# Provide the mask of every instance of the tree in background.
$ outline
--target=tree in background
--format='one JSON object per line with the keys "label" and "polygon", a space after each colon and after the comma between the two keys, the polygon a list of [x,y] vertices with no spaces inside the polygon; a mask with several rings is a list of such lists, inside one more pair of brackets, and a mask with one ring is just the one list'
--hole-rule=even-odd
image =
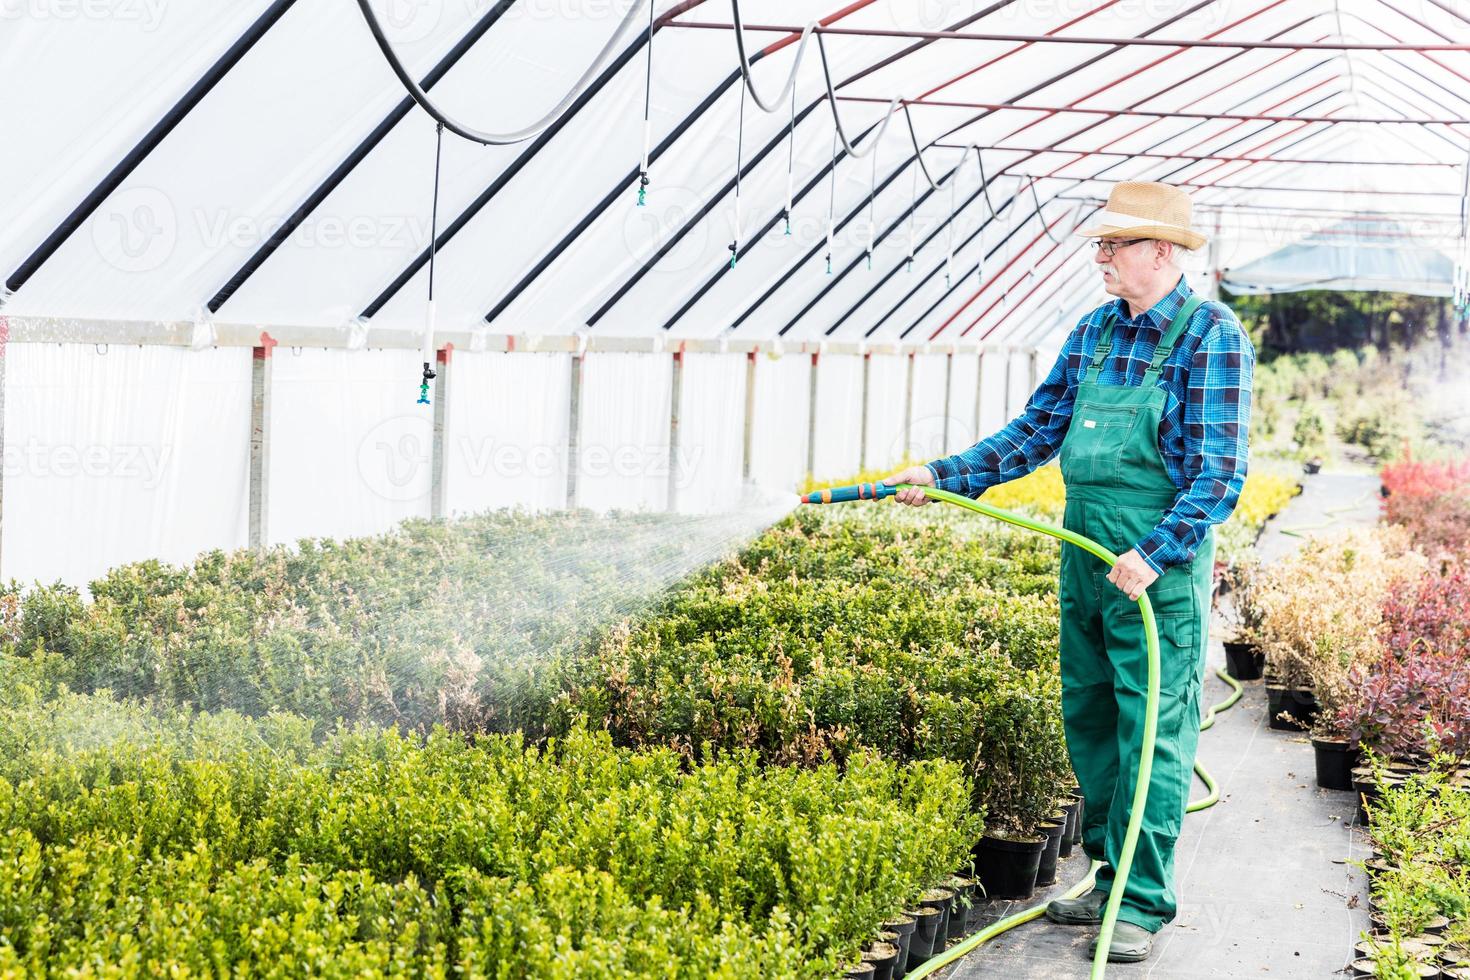
{"label": "tree in background", "polygon": [[[1277,354],[1309,351],[1328,352],[1345,347],[1375,346],[1383,352],[1406,348],[1435,336],[1446,346],[1456,326],[1448,298],[1384,292],[1351,292],[1311,290],[1300,292],[1237,296],[1224,291],[1222,298],[1236,312],[1263,360]],[[1465,322],[1458,323],[1460,333],[1467,333]]]}

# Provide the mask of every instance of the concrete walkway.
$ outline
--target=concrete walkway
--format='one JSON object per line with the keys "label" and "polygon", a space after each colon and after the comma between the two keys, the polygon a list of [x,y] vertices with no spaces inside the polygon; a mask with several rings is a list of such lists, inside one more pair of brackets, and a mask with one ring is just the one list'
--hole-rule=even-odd
{"label": "concrete walkway", "polygon": [[[1366,928],[1366,876],[1344,862],[1366,857],[1366,845],[1354,829],[1355,806],[1352,794],[1316,788],[1313,749],[1304,734],[1268,730],[1265,693],[1260,681],[1244,682],[1245,696],[1200,737],[1199,758],[1221,786],[1221,800],[1213,808],[1188,815],[1176,851],[1177,918],[1157,935],[1153,956],[1142,964],[1109,964],[1108,977],[1183,980],[1212,977],[1325,980],[1347,965],[1359,931]],[[1089,977],[1088,945],[1096,930],[1055,925],[1043,917],[992,940],[942,974],[952,980],[1001,978],[1012,980],[1063,980]],[[1281,532],[1335,518],[1339,523],[1370,524],[1377,520],[1377,476],[1343,470],[1308,477],[1304,492],[1267,526],[1258,549],[1272,561],[1293,551],[1303,539]],[[1212,672],[1225,661],[1218,634],[1209,647],[1204,702],[1221,702],[1231,691]],[[1058,895],[1086,873],[1086,863],[1078,848],[1059,868],[1058,885],[1047,892]],[[1031,903],[991,902],[978,911],[986,924],[1048,897],[1039,893]],[[1197,780],[1194,798],[1206,792]],[[1325,512],[1348,507],[1335,516]]]}

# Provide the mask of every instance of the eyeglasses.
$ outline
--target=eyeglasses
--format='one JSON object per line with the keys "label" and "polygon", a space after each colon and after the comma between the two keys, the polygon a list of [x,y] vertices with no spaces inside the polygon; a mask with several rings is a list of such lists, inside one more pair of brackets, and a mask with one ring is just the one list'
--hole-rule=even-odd
{"label": "eyeglasses", "polygon": [[1100,251],[1105,255],[1109,257],[1113,257],[1118,249],[1142,242],[1153,240],[1144,238],[1139,238],[1123,241],[1113,242],[1098,240],[1093,240],[1092,245],[1094,252]]}

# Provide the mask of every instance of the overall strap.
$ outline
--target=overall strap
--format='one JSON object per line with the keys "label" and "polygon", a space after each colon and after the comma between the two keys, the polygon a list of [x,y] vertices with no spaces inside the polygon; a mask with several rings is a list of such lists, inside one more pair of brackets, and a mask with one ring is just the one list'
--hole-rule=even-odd
{"label": "overall strap", "polygon": [[1179,311],[1171,321],[1155,350],[1153,357],[1141,383],[1145,385],[1151,384],[1161,372],[1163,363],[1172,353],[1179,339],[1184,333],[1193,314],[1205,301],[1198,293],[1191,294]]}
{"label": "overall strap", "polygon": [[1088,383],[1096,383],[1103,363],[1111,351],[1113,331],[1117,316],[1111,313],[1107,317],[1101,334],[1097,343],[1093,357],[1088,368],[1084,373],[1083,380]]}

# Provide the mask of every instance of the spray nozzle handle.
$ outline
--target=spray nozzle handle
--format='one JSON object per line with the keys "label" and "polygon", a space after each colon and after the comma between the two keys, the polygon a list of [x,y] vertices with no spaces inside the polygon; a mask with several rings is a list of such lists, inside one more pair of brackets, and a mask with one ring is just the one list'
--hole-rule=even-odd
{"label": "spray nozzle handle", "polygon": [[880,483],[861,483],[844,486],[824,489],[801,495],[801,502],[812,504],[839,503],[861,500],[880,500],[894,495],[907,484],[891,485]]}

